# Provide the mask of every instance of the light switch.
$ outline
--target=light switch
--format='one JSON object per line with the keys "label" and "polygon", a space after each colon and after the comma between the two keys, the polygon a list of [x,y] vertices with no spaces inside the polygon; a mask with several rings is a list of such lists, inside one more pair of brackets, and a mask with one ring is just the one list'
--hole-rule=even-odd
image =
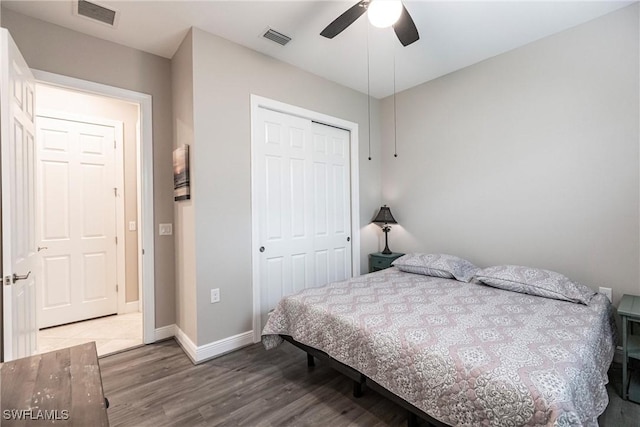
{"label": "light switch", "polygon": [[130,221],[129,224],[129,228],[128,226],[129,231],[136,231],[136,221]]}
{"label": "light switch", "polygon": [[170,224],[159,224],[159,235],[172,235],[172,224],[168,223]]}

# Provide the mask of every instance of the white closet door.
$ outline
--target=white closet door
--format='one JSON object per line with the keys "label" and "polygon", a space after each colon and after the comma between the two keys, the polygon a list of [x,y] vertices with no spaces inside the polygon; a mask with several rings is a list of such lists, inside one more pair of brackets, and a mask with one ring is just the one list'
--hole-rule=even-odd
{"label": "white closet door", "polygon": [[42,258],[40,310],[39,328],[47,327],[117,313],[116,218],[115,129],[110,126],[49,117],[37,117],[38,138],[38,232]]}
{"label": "white closet door", "polygon": [[261,317],[264,325],[267,312],[273,309],[282,297],[309,287],[323,285],[332,281],[345,279],[351,276],[351,248],[350,175],[349,132],[344,130],[314,123],[309,120],[260,108],[252,147],[255,200],[257,205],[252,208],[259,212],[258,229],[260,244],[258,249]]}

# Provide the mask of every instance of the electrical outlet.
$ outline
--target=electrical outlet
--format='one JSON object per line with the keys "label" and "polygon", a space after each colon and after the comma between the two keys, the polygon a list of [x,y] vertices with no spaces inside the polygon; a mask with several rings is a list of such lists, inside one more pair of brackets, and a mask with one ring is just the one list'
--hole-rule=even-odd
{"label": "electrical outlet", "polygon": [[215,303],[220,302],[220,292],[219,288],[215,288],[217,289],[211,289],[211,303]]}
{"label": "electrical outlet", "polygon": [[128,226],[129,231],[136,231],[136,221],[130,221],[129,224],[129,228]]}
{"label": "electrical outlet", "polygon": [[612,302],[612,290],[611,288],[603,287],[599,287],[599,293],[606,295],[610,302]]}

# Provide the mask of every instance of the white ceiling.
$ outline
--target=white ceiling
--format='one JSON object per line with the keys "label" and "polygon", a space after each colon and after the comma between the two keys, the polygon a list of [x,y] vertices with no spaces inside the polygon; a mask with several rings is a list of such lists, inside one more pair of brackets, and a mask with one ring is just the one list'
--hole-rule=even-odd
{"label": "white ceiling", "polygon": [[[369,26],[365,15],[331,41],[320,36],[321,29],[359,0],[339,1],[268,1],[207,1],[95,0],[98,4],[117,10],[119,14],[116,28],[73,14],[74,1],[67,0],[43,1],[1,1],[3,7],[77,31],[168,58],[172,57],[190,27],[194,26],[367,94],[367,43],[369,47],[370,94],[379,99],[394,92],[394,56],[395,60],[395,89],[400,91],[590,20],[628,5],[634,1],[425,1],[404,1],[406,7],[413,18],[420,34],[420,40],[406,48],[401,46],[391,28],[379,29]],[[261,37],[268,26],[291,37],[292,41],[283,47]]]}

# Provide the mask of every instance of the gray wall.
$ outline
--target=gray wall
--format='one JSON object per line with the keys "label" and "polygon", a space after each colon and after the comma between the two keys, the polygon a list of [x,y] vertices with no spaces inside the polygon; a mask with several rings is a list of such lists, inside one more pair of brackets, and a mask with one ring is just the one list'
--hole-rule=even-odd
{"label": "gray wall", "polygon": [[[377,250],[379,232],[367,226],[380,202],[380,160],[376,134],[374,144],[375,160],[367,161],[368,124],[366,96],[198,29],[193,29],[193,51],[194,137],[192,163],[192,182],[194,186],[196,279],[197,293],[197,344],[201,345],[252,330],[251,218],[250,145],[251,138],[250,95],[255,94],[358,123],[360,138],[360,220],[363,227],[361,239],[361,263],[365,272],[368,253]],[[210,288],[221,288],[221,303],[210,304],[209,292]],[[376,108],[378,101],[372,102]],[[179,287],[191,285],[183,283]]]}
{"label": "gray wall", "polygon": [[[59,74],[149,94],[153,96],[154,198],[155,220],[154,229],[158,230],[158,223],[173,223],[172,173],[171,78],[171,64],[169,60],[120,45],[92,37],[16,13],[7,9],[2,9],[2,26],[8,29],[30,67]],[[155,236],[155,304],[156,328],[175,323],[174,244],[172,236]]]}
{"label": "gray wall", "polygon": [[[389,204],[399,224],[390,233],[393,250],[454,253],[482,266],[511,263],[546,268],[560,272],[597,290],[598,286],[612,287],[615,305],[624,293],[640,294],[639,261],[639,53],[638,4],[397,94],[397,126],[399,158],[393,159],[393,144],[385,144],[382,168],[384,202]],[[382,101],[383,139],[393,141],[392,97]]]}

